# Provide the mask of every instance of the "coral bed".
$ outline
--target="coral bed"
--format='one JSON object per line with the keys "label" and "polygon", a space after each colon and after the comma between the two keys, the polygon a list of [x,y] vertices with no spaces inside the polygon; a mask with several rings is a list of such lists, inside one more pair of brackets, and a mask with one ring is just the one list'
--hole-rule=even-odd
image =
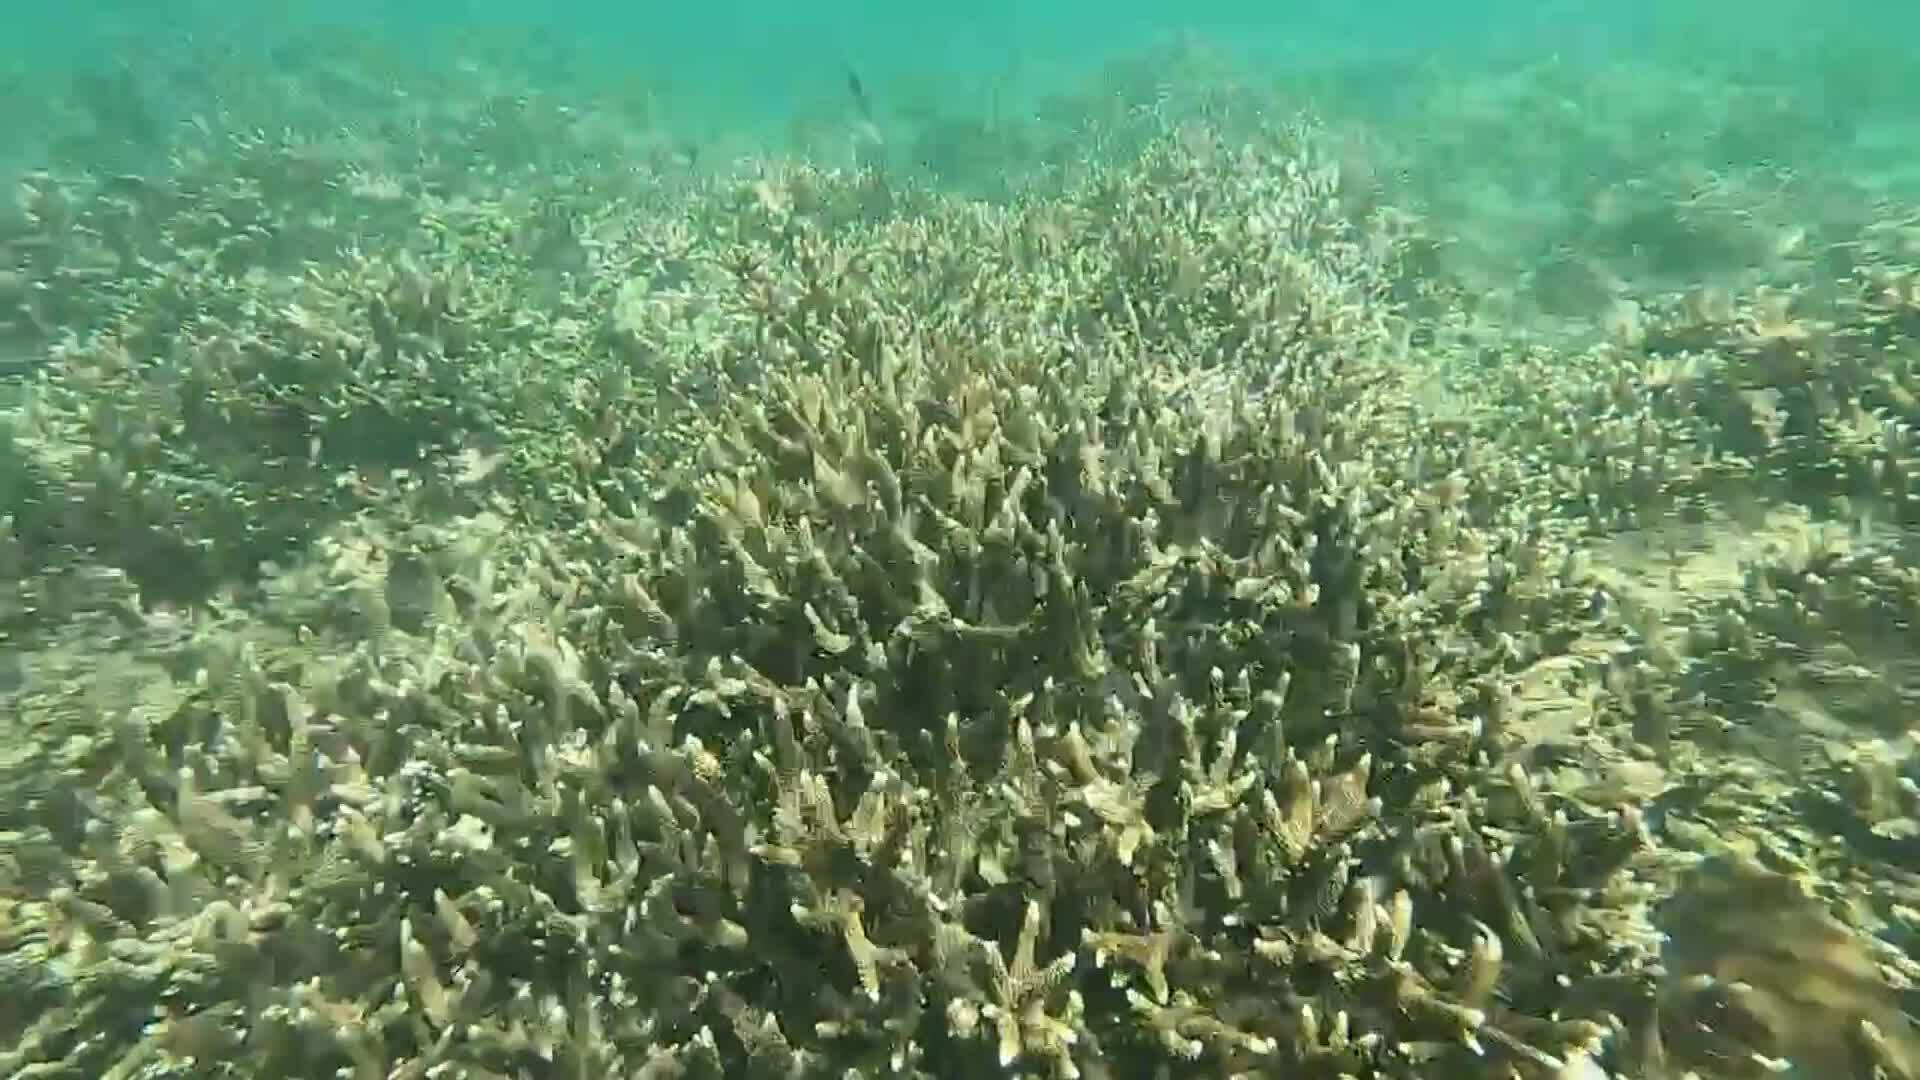
{"label": "coral bed", "polygon": [[[290,141],[239,139],[149,180],[34,180],[8,236],[7,329],[51,353],[4,417],[6,714],[0,773],[0,1072],[18,1077],[1491,1077],[1916,1075],[1920,1049],[1900,998],[1911,977],[1913,789],[1903,754],[1916,583],[1908,548],[1919,296],[1906,250],[1867,237],[1811,313],[1779,293],[1651,298],[1615,340],[1585,348],[1476,342],[1421,277],[1428,240],[1340,169],[1320,131],[1214,116],[1152,121],[1124,153],[1002,203],[971,202],[896,176],[771,163],[720,179],[535,168],[458,196]],[[501,131],[496,118],[437,136],[448,160]],[[1719,529],[1755,539],[1729,556],[1700,538]],[[1730,561],[1716,592],[1682,566]]]}

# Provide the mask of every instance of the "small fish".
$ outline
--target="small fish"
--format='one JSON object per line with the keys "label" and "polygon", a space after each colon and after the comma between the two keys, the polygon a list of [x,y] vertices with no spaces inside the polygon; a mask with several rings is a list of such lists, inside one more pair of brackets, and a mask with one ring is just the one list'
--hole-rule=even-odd
{"label": "small fish", "polygon": [[874,123],[871,101],[857,72],[849,69],[847,73],[847,86],[862,119],[870,124]]}
{"label": "small fish", "polygon": [[856,133],[864,140],[876,145],[884,144],[885,140],[875,119],[871,100],[857,72],[849,68],[847,72],[847,87],[852,97],[860,118],[855,126]]}

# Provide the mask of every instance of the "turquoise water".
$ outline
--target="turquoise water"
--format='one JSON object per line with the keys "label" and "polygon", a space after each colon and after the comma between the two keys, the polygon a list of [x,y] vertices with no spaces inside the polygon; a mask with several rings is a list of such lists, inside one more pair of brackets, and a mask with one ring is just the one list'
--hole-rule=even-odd
{"label": "turquoise water", "polygon": [[[1451,5],[1213,4],[1184,7],[1177,17],[1156,4],[1075,5],[995,3],[916,11],[880,3],[810,7],[770,4],[667,5],[575,4],[558,11],[508,3],[389,5],[350,3],[13,5],[3,70],[13,98],[8,127],[29,145],[59,133],[62,85],[85,73],[127,66],[158,102],[177,94],[173,118],[237,87],[191,86],[199,59],[215,54],[251,76],[290,72],[269,58],[297,55],[302,46],[402,53],[417,71],[453,71],[477,49],[486,49],[530,86],[581,95],[583,102],[639,80],[676,89],[683,108],[706,124],[777,130],[794,112],[833,101],[851,64],[889,99],[915,86],[957,108],[978,107],[991,86],[1032,93],[1070,88],[1093,71],[1174,36],[1188,35],[1244,64],[1245,79],[1287,81],[1303,71],[1365,63],[1473,67],[1544,60],[1670,63],[1675,70],[1722,73],[1766,83],[1815,102],[1827,97],[1836,123],[1911,110],[1909,38],[1919,18],[1899,4],[1773,2],[1758,4],[1614,4],[1601,14],[1580,3]],[[1386,77],[1370,81],[1374,106],[1410,92]]]}
{"label": "turquoise water", "polygon": [[[846,154],[848,116],[848,74],[866,86],[896,168],[928,164],[916,137],[933,126],[1011,131],[1047,115],[1048,103],[1092,90],[1129,106],[1246,87],[1366,132],[1418,167],[1405,169],[1438,200],[1574,203],[1583,196],[1562,183],[1569,171],[1605,174],[1626,158],[1682,157],[1705,168],[1768,167],[1853,174],[1870,184],[1913,185],[1914,56],[1908,47],[1920,17],[1898,4],[1772,2],[1760,4],[1617,4],[1477,5],[1207,4],[1172,14],[1161,5],[984,4],[914,11],[897,5],[568,5],[559,10],[504,3],[389,5],[348,3],[16,5],[0,56],[0,168],[11,174],[49,164],[159,156],[185,126],[353,128],[396,104],[384,65],[421,81],[493,94],[535,93],[645,135],[728,157],[764,150]],[[1456,153],[1474,158],[1469,176],[1453,172]]]}
{"label": "turquoise water", "polygon": [[1052,1078],[1331,1080],[1891,1080],[1920,1067],[1920,6],[1865,2],[974,4],[14,3],[0,54],[0,1080]]}

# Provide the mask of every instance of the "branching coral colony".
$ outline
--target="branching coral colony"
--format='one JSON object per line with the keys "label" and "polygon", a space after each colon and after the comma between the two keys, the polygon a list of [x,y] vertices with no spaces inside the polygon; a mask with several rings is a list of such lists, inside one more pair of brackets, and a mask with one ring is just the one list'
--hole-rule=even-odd
{"label": "branching coral colony", "polygon": [[[20,706],[39,734],[6,744],[0,1019],[6,1076],[687,1077],[1594,1077],[1602,1066],[1676,1075],[1696,1044],[1733,1075],[1760,1058],[1707,957],[1687,995],[1664,983],[1649,913],[1659,851],[1635,807],[1571,798],[1535,780],[1537,729],[1522,683],[1598,692],[1571,649],[1607,615],[1546,491],[1504,444],[1419,417],[1390,346],[1393,251],[1341,217],[1337,186],[1299,138],[1197,153],[1191,129],[1065,193],[1002,209],[876,192],[876,179],[790,170],[731,193],[717,244],[633,224],[624,265],[643,280],[602,290],[616,356],[710,356],[764,384],[672,432],[698,456],[639,501],[613,446],[654,417],[616,395],[543,480],[581,524],[547,534],[493,512],[425,517],[400,495],[329,528],[296,563],[269,570],[252,606],[190,620],[140,611],[124,574],[94,574],[77,626],[110,628],[128,648],[112,670],[46,660]],[[1871,986],[1820,1052],[1896,1077],[1907,1037]],[[1661,699],[1649,689],[1592,712],[1555,744],[1644,735]],[[1782,894],[1777,924],[1825,941],[1838,931]],[[474,284],[503,306],[517,281],[509,267]],[[484,333],[462,345],[475,380],[494,362]],[[1541,418],[1531,453],[1570,452]],[[1841,943],[1833,980],[1867,978]],[[22,452],[54,457],[59,425]],[[1713,1038],[1675,1038],[1666,1014]]]}

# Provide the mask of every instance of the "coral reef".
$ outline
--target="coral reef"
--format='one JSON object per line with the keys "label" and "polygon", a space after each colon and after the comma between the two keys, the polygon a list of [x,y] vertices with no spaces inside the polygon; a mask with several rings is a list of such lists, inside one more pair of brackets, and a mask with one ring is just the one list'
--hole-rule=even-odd
{"label": "coral reef", "polygon": [[[1125,108],[1073,168],[997,177],[985,202],[891,171],[752,160],[723,175],[597,159],[591,126],[534,97],[441,106],[417,170],[388,171],[394,149],[221,134],[149,177],[31,177],[0,239],[0,337],[45,353],[0,420],[0,1074],[23,1077],[1454,1077],[1915,1076],[1920,1053],[1904,1001],[1920,972],[1911,671],[1915,288],[1911,227],[1890,211],[1807,262],[1762,263],[1763,284],[1628,293],[1594,264],[1546,263],[1529,287],[1611,313],[1608,341],[1493,339],[1426,224],[1319,128],[1263,119],[1253,94],[1220,92],[1193,115]],[[995,132],[934,165],[980,180],[1032,133]],[[1731,228],[1745,193],[1724,188],[1676,212]],[[495,155],[514,166],[478,181],[443,162]],[[578,142],[540,150],[545,126]]]}
{"label": "coral reef", "polygon": [[[1516,748],[1507,672],[1553,654],[1556,623],[1582,618],[1588,586],[1446,437],[1412,427],[1379,351],[1391,256],[1340,216],[1324,171],[1251,148],[1196,159],[1171,138],[1130,169],[1100,175],[1078,201],[847,225],[801,210],[849,182],[799,174],[756,185],[738,296],[769,385],[714,416],[697,464],[664,481],[644,515],[614,513],[589,486],[577,541],[522,549],[483,518],[390,534],[364,514],[260,586],[271,614],[183,627],[127,685],[75,693],[36,671],[27,699],[72,726],[69,739],[19,770],[62,783],[25,793],[9,885],[43,1009],[19,1030],[13,1068],[110,1076],[243,1049],[271,1073],[517,1070],[549,1058],[574,1073],[970,1075],[1004,1065],[1044,1075],[1146,1075],[1175,1064],[1252,1075],[1501,1071],[1550,1076],[1598,1049],[1609,1031],[1606,984],[1643,984],[1652,941],[1628,867],[1647,841],[1633,812],[1562,809],[1533,790]],[[969,255],[986,234],[1081,248],[1073,267],[1038,258],[984,275]],[[618,332],[641,338],[674,314],[671,300],[620,316]],[[120,1038],[92,1037],[108,1014],[128,1017]],[[159,618],[128,604],[136,636]]]}

